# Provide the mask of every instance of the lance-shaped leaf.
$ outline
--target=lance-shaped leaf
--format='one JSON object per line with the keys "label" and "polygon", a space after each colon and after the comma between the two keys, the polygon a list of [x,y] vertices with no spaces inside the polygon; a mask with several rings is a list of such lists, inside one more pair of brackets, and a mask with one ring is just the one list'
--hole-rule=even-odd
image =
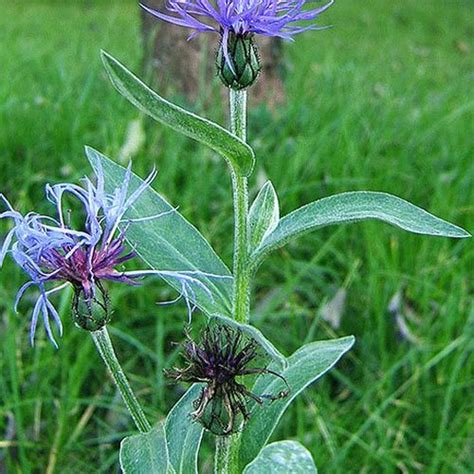
{"label": "lance-shaped leaf", "polygon": [[[175,271],[188,272],[203,285],[192,285],[191,301],[208,314],[217,313],[227,315],[231,315],[231,298],[233,281],[230,272],[198,230],[193,226],[163,198],[150,187],[140,197],[127,212],[124,220],[127,227],[126,238],[139,256],[152,269],[163,271]],[[86,147],[86,154],[92,166],[96,171],[101,164],[105,177],[106,192],[112,192],[123,183],[127,170],[91,148]],[[129,189],[130,194],[144,182],[132,173]],[[182,290],[181,282],[173,278],[163,278],[178,291]],[[161,215],[159,218],[146,220],[146,217]],[[132,222],[138,218],[142,221]]]}
{"label": "lance-shaped leaf", "polygon": [[249,229],[249,239],[250,251],[252,251],[259,246],[263,239],[275,229],[279,220],[279,206],[277,194],[271,182],[267,181],[260,191],[252,205],[249,212],[249,219],[248,223]]}
{"label": "lance-shaped leaf", "polygon": [[[271,364],[269,368],[281,374],[286,380],[291,390],[289,395],[264,406],[260,406],[253,402],[249,402],[250,417],[245,426],[242,433],[239,457],[242,468],[255,459],[267,442],[284,412],[297,395],[309,385],[314,382],[331,369],[352,346],[354,342],[354,337],[347,337],[339,339],[315,342],[303,346],[288,358],[288,367],[281,372],[275,364]],[[252,390],[254,394],[277,394],[287,390],[285,383],[279,378],[269,375],[261,375],[257,379]]]}
{"label": "lance-shaped leaf", "polygon": [[163,424],[161,423],[149,432],[139,434],[125,438],[121,443],[119,459],[121,468],[124,474],[172,474],[175,472],[170,463]]}
{"label": "lance-shaped leaf", "polygon": [[265,237],[258,249],[252,254],[252,261],[258,263],[268,252],[285,244],[293,238],[312,230],[329,225],[372,219],[377,219],[399,227],[412,233],[458,238],[470,237],[469,233],[459,227],[434,216],[426,211],[402,199],[385,193],[375,192],[351,192],[336,195],[313,202],[294,211],[280,220],[275,230]]}
{"label": "lance-shaped leaf", "polygon": [[246,324],[240,323],[233,319],[217,314],[212,316],[217,319],[222,323],[237,329],[244,333],[245,333],[258,342],[267,355],[273,359],[276,364],[280,367],[286,368],[288,364],[286,359],[266,337],[256,327]]}
{"label": "lance-shaped leaf", "polygon": [[296,474],[317,474],[317,470],[310,452],[302,445],[296,441],[291,441],[287,440],[273,443],[265,447],[254,461],[245,468],[244,474],[285,474],[289,473]]}
{"label": "lance-shaped leaf", "polygon": [[165,427],[167,444],[169,453],[170,462],[172,466],[177,474],[197,474],[198,470],[197,465],[199,450],[204,430],[202,425],[192,420],[191,413],[195,410],[192,403],[199,398],[202,387],[200,384],[194,384],[176,404],[169,413],[167,418]]}
{"label": "lance-shaped leaf", "polygon": [[252,171],[255,159],[254,153],[250,146],[219,125],[184,109],[164,99],[151,89],[117,60],[102,50],[102,59],[108,74],[115,88],[127,99],[140,110],[159,122],[164,124],[181,133],[206,145],[231,162],[241,176],[248,176]]}

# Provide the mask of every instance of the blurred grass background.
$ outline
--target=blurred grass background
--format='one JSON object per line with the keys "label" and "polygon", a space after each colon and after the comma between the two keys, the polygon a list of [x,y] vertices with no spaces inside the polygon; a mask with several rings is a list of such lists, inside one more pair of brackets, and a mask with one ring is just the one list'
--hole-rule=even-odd
{"label": "blurred grass background", "polygon": [[[311,450],[322,473],[474,472],[474,350],[473,243],[410,235],[380,223],[366,223],[321,230],[276,253],[261,268],[255,290],[254,322],[287,355],[306,341],[356,334],[357,346],[333,372],[301,395],[281,421],[274,439],[296,438]],[[348,2],[340,0],[324,17],[323,23],[336,26],[330,31],[307,33],[286,47],[290,68],[287,76],[288,104],[273,113],[260,106],[251,111],[250,138],[260,161],[253,180],[253,193],[266,175],[278,189],[284,213],[327,194],[357,189],[380,190],[394,193],[470,230],[474,230],[474,93],[474,14],[471,0],[425,0]],[[44,183],[78,179],[89,171],[82,150],[86,143],[116,158],[123,148],[131,122],[139,120],[147,135],[133,160],[136,171],[143,174],[156,164],[161,172],[154,186],[172,201],[208,238],[230,264],[232,223],[229,182],[224,164],[206,149],[142,117],[109,84],[100,63],[99,50],[104,48],[138,72],[142,54],[138,9],[134,1],[45,1],[0,0],[0,189],[19,210],[51,211],[43,198]],[[28,347],[29,304],[23,303],[19,316],[11,311],[15,293],[25,277],[8,261],[0,275],[0,471],[24,473],[118,472],[117,453],[119,441],[134,429],[86,334],[71,325],[67,296],[61,302],[65,333],[57,352],[39,330],[35,350]],[[181,388],[167,386],[161,371],[173,363],[177,354],[170,342],[180,340],[186,315],[182,304],[167,309],[153,304],[174,294],[156,280],[137,290],[115,286],[113,334],[121,358],[151,420],[161,419],[179,396]],[[340,327],[335,330],[320,317],[341,288],[347,295]],[[227,117],[215,85],[202,93],[209,94],[208,105],[197,110],[224,124]],[[402,321],[388,310],[395,294],[402,296]],[[210,469],[209,439],[202,450],[203,470]]]}

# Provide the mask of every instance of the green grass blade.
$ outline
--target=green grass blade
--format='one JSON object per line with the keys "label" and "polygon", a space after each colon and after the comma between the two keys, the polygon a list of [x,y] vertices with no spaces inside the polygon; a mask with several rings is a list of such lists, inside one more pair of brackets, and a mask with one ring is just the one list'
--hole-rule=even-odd
{"label": "green grass blade", "polygon": [[102,59],[108,74],[115,88],[127,99],[140,110],[159,122],[164,124],[181,133],[206,145],[231,162],[240,175],[247,176],[251,174],[255,159],[253,150],[244,142],[219,125],[186,110],[164,99],[145,84],[118,61],[107,53],[102,50]]}

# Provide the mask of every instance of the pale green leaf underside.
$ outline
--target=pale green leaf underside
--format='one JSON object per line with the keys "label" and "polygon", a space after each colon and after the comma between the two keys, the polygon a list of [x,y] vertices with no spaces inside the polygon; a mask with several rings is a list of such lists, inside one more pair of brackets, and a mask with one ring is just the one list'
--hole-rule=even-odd
{"label": "pale green leaf underside", "polygon": [[[217,313],[227,315],[231,314],[232,279],[230,272],[198,230],[187,221],[179,212],[176,211],[156,219],[128,224],[126,236],[128,241],[143,261],[152,269],[164,271],[182,271],[203,272],[216,276],[192,275],[203,283],[210,292],[211,296],[199,286],[193,285],[195,297],[194,301],[200,309],[209,314]],[[125,215],[125,220],[154,216],[173,209],[168,202],[150,187],[140,197]],[[105,175],[106,191],[111,192],[123,183],[126,169],[91,148],[86,147],[86,154],[92,166],[96,171],[100,161]],[[133,192],[143,181],[137,175],[132,175],[129,193]],[[172,278],[164,278],[170,285],[180,291],[180,283]]]}
{"label": "pale green leaf underside", "polygon": [[140,110],[161,123],[181,133],[206,145],[230,161],[240,175],[247,176],[251,174],[254,164],[255,158],[253,150],[244,142],[219,125],[186,110],[164,99],[151,89],[117,60],[103,50],[102,59],[108,74],[115,88],[127,99]]}
{"label": "pale green leaf underside", "polygon": [[193,401],[199,398],[202,386],[198,384],[192,386],[176,404],[169,413],[166,422],[165,428],[170,462],[177,474],[195,474],[198,472],[197,467],[198,454],[204,430],[200,424],[192,420],[191,414],[194,410]]}
{"label": "pale green leaf underside", "polygon": [[279,204],[276,192],[271,182],[267,181],[258,194],[250,209],[248,223],[250,250],[251,251],[258,247],[264,238],[276,228],[279,220]]}
{"label": "pale green leaf underside", "polygon": [[[288,358],[288,367],[281,372],[276,364],[271,364],[269,368],[279,373],[285,378],[291,389],[290,394],[286,397],[275,401],[262,407],[250,401],[249,406],[251,414],[242,433],[240,455],[240,466],[244,467],[255,459],[267,442],[284,412],[296,396],[309,385],[314,382],[331,369],[352,346],[354,342],[354,337],[347,337],[339,339],[315,342],[303,346]],[[257,395],[267,394],[274,395],[286,390],[286,386],[282,380],[272,375],[263,375],[258,377],[252,390]]]}
{"label": "pale green leaf underside", "polygon": [[219,320],[226,325],[230,326],[239,330],[244,333],[248,334],[252,338],[257,341],[262,348],[275,362],[278,366],[283,367],[287,367],[287,360],[265,336],[258,329],[253,326],[245,324],[240,323],[230,318],[224,316],[218,315],[214,315],[215,318]]}
{"label": "pale green leaf underside", "polygon": [[124,474],[171,474],[175,472],[169,462],[168,450],[166,444],[164,428],[161,422],[157,427],[153,428],[149,433],[142,433],[126,438],[121,442],[120,453],[120,465]]}
{"label": "pale green leaf underside", "polygon": [[457,226],[438,218],[424,210],[400,198],[385,193],[360,191],[345,193],[332,196],[311,203],[294,211],[281,219],[273,232],[266,236],[262,243],[252,256],[254,261],[258,261],[268,252],[285,244],[290,240],[306,232],[322,227],[330,225],[372,219],[377,219],[399,227],[412,233],[458,238],[470,237],[469,233]]}
{"label": "pale green leaf underside", "polygon": [[254,461],[245,468],[244,474],[317,474],[317,470],[310,452],[302,445],[296,441],[291,441],[287,440],[273,443],[265,447]]}

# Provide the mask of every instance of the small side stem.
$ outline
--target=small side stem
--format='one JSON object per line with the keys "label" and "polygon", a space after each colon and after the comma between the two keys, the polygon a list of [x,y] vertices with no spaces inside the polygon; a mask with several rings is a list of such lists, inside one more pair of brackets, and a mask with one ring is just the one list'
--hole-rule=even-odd
{"label": "small side stem", "polygon": [[[248,181],[246,177],[239,176],[231,166],[232,183],[233,187],[234,209],[235,218],[234,255],[233,271],[234,277],[234,318],[239,322],[244,323],[248,322],[249,317],[250,283],[250,277],[248,265]],[[247,91],[237,91],[230,89],[230,103],[231,129],[232,133],[244,141],[246,140],[247,104]]]}
{"label": "small side stem", "polygon": [[116,385],[119,390],[127,408],[134,421],[136,426],[140,432],[145,433],[151,430],[151,426],[146,417],[126,377],[116,356],[107,328],[105,326],[99,330],[90,333],[99,353],[108,369]]}

